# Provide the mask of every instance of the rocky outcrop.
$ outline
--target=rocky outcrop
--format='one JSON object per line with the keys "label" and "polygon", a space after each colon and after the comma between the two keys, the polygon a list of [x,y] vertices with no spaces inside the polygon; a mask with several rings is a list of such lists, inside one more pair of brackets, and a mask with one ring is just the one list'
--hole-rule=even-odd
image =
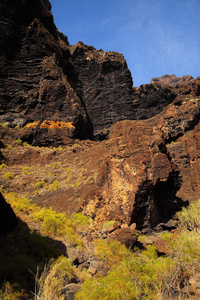
{"label": "rocky outcrop", "polygon": [[86,110],[91,126],[90,130],[92,134],[97,135],[99,131],[109,127],[114,123],[120,120],[127,119],[131,119],[134,117],[132,107],[133,106],[132,99],[132,78],[123,55],[115,52],[105,52],[102,50],[97,50],[93,47],[85,45],[80,42],[75,47],[71,46],[71,53],[77,78],[76,79],[77,92]]}
{"label": "rocky outcrop", "polygon": [[4,234],[13,229],[17,224],[17,220],[16,216],[13,211],[11,207],[5,200],[2,194],[0,192],[0,234]]}
{"label": "rocky outcrop", "polygon": [[87,122],[85,112],[75,91],[67,79],[67,75],[69,71],[69,61],[70,53],[67,47],[68,43],[67,38],[58,31],[53,22],[53,17],[49,10],[50,6],[48,1],[44,2],[40,0],[28,1],[30,0],[22,1],[3,0],[1,3],[1,23],[2,27],[1,34],[0,57],[1,72],[0,97],[0,104],[1,122],[13,127],[18,126],[22,127],[28,123],[46,120],[81,123]]}
{"label": "rocky outcrop", "polygon": [[[40,0],[21,0],[17,1],[11,0],[3,0],[0,5],[0,21],[2,26],[0,48],[0,122],[13,127],[25,127],[21,138],[35,145],[46,146],[50,144],[70,144],[70,139],[79,138],[88,138],[105,139],[109,133],[108,128],[117,121],[129,119],[144,119],[155,115],[175,99],[175,94],[170,89],[157,84],[151,84],[137,89],[132,87],[132,78],[123,55],[116,52],[105,52],[80,42],[75,46],[70,46],[66,37],[56,29],[50,10],[51,6],[48,0],[44,1]],[[55,131],[55,127],[41,127],[42,122],[63,122],[70,125]],[[29,123],[32,127],[27,129]],[[59,138],[55,139],[58,134]]]}
{"label": "rocky outcrop", "polygon": [[171,75],[167,75],[167,74],[160,77],[153,78],[151,79],[151,83],[158,83],[166,85],[174,86],[181,85],[190,85],[190,87],[193,83],[194,78],[192,76],[188,75],[183,76],[181,77],[177,77],[177,76],[173,74]]}

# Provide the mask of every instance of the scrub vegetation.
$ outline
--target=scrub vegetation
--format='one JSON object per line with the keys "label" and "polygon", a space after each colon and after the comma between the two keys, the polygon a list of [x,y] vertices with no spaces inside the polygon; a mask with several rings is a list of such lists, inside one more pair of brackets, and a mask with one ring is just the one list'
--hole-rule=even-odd
{"label": "scrub vegetation", "polygon": [[[18,216],[27,223],[21,221],[19,226],[27,228],[16,233],[9,233],[5,247],[9,247],[9,239],[14,239],[21,249],[17,249],[12,257],[8,255],[3,261],[1,258],[1,282],[0,299],[12,300],[23,299],[45,300],[50,299],[65,300],[65,287],[77,277],[81,278],[82,288],[75,296],[75,300],[118,299],[168,299],[172,297],[181,297],[180,286],[188,286],[190,277],[199,274],[200,256],[200,219],[199,215],[200,207],[200,201],[192,204],[178,213],[179,225],[175,232],[163,234],[162,239],[166,242],[167,250],[165,254],[161,255],[154,245],[148,245],[142,250],[136,247],[132,250],[128,249],[118,241],[111,240],[109,241],[96,238],[92,243],[92,257],[102,263],[101,271],[94,276],[90,275],[87,269],[79,270],[70,259],[63,255],[59,256],[56,247],[47,239],[65,241],[66,245],[76,248],[83,252],[87,250],[82,233],[89,231],[92,227],[92,220],[79,213],[74,213],[70,218],[64,213],[58,213],[51,208],[47,209],[31,203],[26,197],[19,198],[13,193],[8,193],[3,195],[11,205]],[[141,236],[141,242],[146,236]]]}

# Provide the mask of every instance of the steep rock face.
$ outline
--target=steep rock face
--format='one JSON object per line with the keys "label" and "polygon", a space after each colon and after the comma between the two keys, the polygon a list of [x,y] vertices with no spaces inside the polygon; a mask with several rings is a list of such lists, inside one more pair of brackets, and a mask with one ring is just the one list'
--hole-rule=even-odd
{"label": "steep rock face", "polygon": [[102,161],[100,174],[98,180],[98,193],[84,197],[81,209],[87,214],[96,218],[100,222],[117,217],[117,221],[137,224],[137,229],[145,229],[156,228],[159,223],[167,222],[181,207],[186,205],[191,201],[197,200],[200,196],[199,189],[200,176],[199,175],[199,140],[200,99],[191,95],[181,99],[180,96],[161,113],[152,119],[143,121],[128,121],[118,122],[114,127],[107,146],[110,151],[106,149],[107,153],[107,157]]}
{"label": "steep rock face", "polygon": [[164,85],[162,85],[157,83],[155,84],[150,84],[142,85],[138,88],[133,89],[133,93],[134,115],[134,119],[138,120],[143,119],[148,119],[158,114],[168,105],[173,102],[175,98],[177,95],[177,91],[172,89],[170,86]]}
{"label": "steep rock face", "polygon": [[94,136],[101,138],[106,133],[105,129],[121,120],[133,120],[150,118],[158,113],[175,99],[176,93],[168,87],[164,87],[158,84],[143,85],[139,89],[131,87],[133,84],[131,75],[123,55],[116,52],[105,52],[102,50],[97,50],[93,47],[86,45],[80,42],[75,46],[71,46],[71,53],[76,75],[77,92],[86,110],[91,125],[90,130]]}
{"label": "steep rock face", "polygon": [[13,229],[17,224],[17,219],[11,207],[5,200],[2,194],[0,192],[0,234],[4,234]]}
{"label": "steep rock face", "polygon": [[[175,96],[173,92],[165,87],[151,84],[137,89],[132,89],[132,78],[123,55],[116,52],[105,52],[79,42],[76,46],[70,46],[66,37],[56,29],[50,10],[51,6],[48,0],[44,1],[40,0],[2,0],[0,4],[0,22],[1,26],[0,53],[0,122],[13,127],[17,126],[23,127],[29,123],[32,127],[22,133],[23,139],[33,144],[44,146],[51,144],[57,145],[70,143],[70,138],[94,138],[103,139],[108,135],[110,126],[118,121],[128,119],[141,119],[153,116],[173,101]],[[44,121],[59,122],[65,122],[66,126],[54,131],[52,126],[40,127]],[[59,139],[54,138],[58,133]],[[145,114],[148,108],[149,115]]]}
{"label": "steep rock face", "polygon": [[0,111],[1,115],[0,119],[2,123],[6,123],[12,126],[23,126],[27,123],[44,120],[48,120],[79,123],[80,122],[86,122],[86,118],[84,110],[76,93],[71,86],[67,78],[67,72],[69,72],[69,58],[70,54],[67,47],[68,43],[67,38],[58,32],[54,24],[52,15],[48,9],[50,5],[48,1],[44,2],[40,0],[28,1],[30,0],[22,1],[3,0],[1,3],[1,24],[2,28],[1,33],[0,58],[1,72],[0,76],[1,80],[0,89]]}
{"label": "steep rock face", "polygon": [[71,53],[77,77],[76,79],[77,91],[84,105],[92,127],[90,129],[94,135],[98,134],[98,131],[109,127],[117,121],[125,119],[132,119],[134,116],[133,112],[132,93],[132,78],[130,72],[127,67],[125,59],[121,54],[114,52],[105,52],[102,50],[97,50],[93,47],[85,45],[80,42],[75,46],[71,46]]}

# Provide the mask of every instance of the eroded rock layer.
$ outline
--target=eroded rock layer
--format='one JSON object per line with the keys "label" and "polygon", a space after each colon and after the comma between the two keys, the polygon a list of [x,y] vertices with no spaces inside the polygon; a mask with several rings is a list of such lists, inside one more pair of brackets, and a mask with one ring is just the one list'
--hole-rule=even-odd
{"label": "eroded rock layer", "polygon": [[[175,99],[175,93],[168,88],[158,84],[152,84],[133,89],[132,78],[123,55],[116,52],[105,52],[80,42],[75,46],[69,46],[67,37],[58,31],[54,24],[52,15],[50,11],[51,7],[49,1],[35,0],[3,0],[0,4],[0,22],[1,26],[0,57],[0,122],[13,127],[17,126],[22,127],[29,123],[48,121],[73,123],[74,128],[69,130],[60,128],[60,139],[55,141],[55,145],[68,143],[70,138],[90,138],[103,139],[108,136],[110,126],[118,121],[128,119],[145,119],[155,115]],[[29,129],[24,138],[36,145],[47,145],[52,143],[52,134],[50,130],[45,130],[38,125],[33,131]]]}

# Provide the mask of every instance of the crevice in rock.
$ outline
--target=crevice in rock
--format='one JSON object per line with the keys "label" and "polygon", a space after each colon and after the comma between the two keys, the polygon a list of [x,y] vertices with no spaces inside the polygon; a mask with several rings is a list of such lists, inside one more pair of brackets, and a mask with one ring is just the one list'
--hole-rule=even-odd
{"label": "crevice in rock", "polygon": [[154,229],[159,223],[166,223],[184,206],[188,204],[183,201],[175,195],[180,188],[181,184],[181,178],[178,171],[173,170],[166,181],[158,181],[154,186],[152,181],[148,180],[142,183],[138,190],[135,197],[135,201],[131,218],[131,224],[136,222],[137,230],[143,230],[150,231]]}
{"label": "crevice in rock", "polygon": [[186,125],[185,125],[184,129],[181,130],[178,126],[174,133],[170,133],[169,138],[165,139],[165,143],[168,144],[175,142],[182,136],[189,131],[193,130],[194,129],[196,125],[198,125],[200,118],[200,107],[195,115],[194,113],[192,120],[188,120]]}

